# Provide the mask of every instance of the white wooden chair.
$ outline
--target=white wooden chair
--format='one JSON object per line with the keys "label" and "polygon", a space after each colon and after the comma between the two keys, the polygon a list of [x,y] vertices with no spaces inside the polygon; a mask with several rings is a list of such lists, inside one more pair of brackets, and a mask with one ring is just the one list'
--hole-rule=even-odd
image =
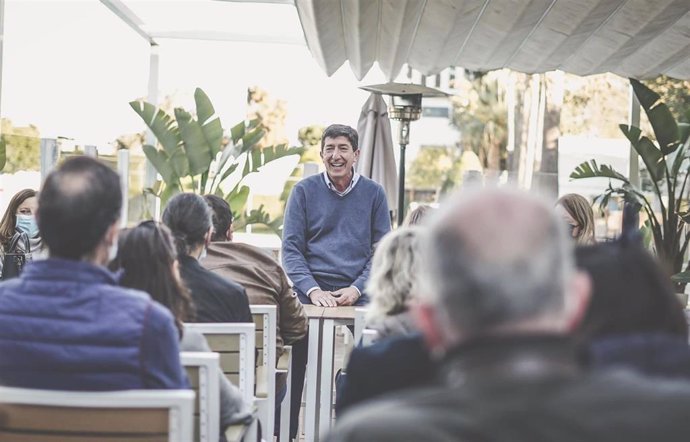
{"label": "white wooden chair", "polygon": [[[256,329],[256,336],[255,340],[258,357],[257,361],[255,393],[260,420],[265,434],[272,436],[274,432],[276,393],[276,341],[277,307],[272,305],[249,305]],[[266,436],[266,440],[271,439]]]}
{"label": "white wooden chair", "polygon": [[194,430],[195,440],[202,442],[216,442],[219,438],[220,417],[219,380],[219,354],[212,352],[181,352],[180,357],[181,361],[186,370],[192,388],[196,394],[194,417]]}
{"label": "white wooden chair", "polygon": [[364,347],[369,346],[375,342],[378,336],[378,332],[376,330],[372,329],[365,329],[362,331],[361,344]]}
{"label": "white wooden chair", "polygon": [[277,362],[276,373],[281,373],[286,374],[286,393],[281,404],[280,426],[279,439],[280,442],[289,442],[291,403],[292,364],[292,345],[283,345],[283,353]]}
{"label": "white wooden chair", "polygon": [[365,316],[368,308],[362,307],[356,307],[354,311],[354,344],[355,346],[359,345],[362,337],[362,332],[365,327]]}
{"label": "white wooden chair", "polygon": [[7,442],[83,442],[98,440],[111,440],[120,442],[161,441],[177,442],[193,440],[193,418],[195,393],[190,390],[136,390],[112,392],[90,392],[54,391],[0,387],[0,441]]}
{"label": "white wooden chair", "polygon": [[[255,325],[251,323],[186,323],[185,328],[193,329],[204,335],[212,351],[219,354],[220,368],[229,380],[239,388],[246,403],[254,407],[255,361]],[[254,422],[247,431],[247,441],[256,441],[257,429],[256,424]],[[226,431],[226,438],[234,439],[238,437],[236,429],[232,427],[228,430],[233,434]]]}

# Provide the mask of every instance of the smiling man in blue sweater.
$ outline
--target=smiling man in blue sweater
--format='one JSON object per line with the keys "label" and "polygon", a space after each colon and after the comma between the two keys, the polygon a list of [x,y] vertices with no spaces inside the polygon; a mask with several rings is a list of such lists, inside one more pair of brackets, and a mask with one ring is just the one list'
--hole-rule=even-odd
{"label": "smiling man in blue sweater", "polygon": [[293,189],[286,207],[282,247],[283,265],[302,303],[331,307],[366,304],[367,298],[363,291],[369,273],[374,247],[391,228],[386,196],[382,187],[374,181],[355,173],[353,166],[359,156],[357,131],[350,127],[342,125],[331,125],[325,130],[321,140],[321,155],[326,172],[303,179]]}

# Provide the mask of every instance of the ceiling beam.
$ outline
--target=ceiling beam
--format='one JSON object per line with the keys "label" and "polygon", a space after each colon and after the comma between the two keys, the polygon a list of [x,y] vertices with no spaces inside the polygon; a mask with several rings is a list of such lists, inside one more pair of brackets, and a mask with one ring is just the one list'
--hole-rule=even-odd
{"label": "ceiling beam", "polygon": [[258,3],[279,4],[285,4],[294,5],[294,0],[215,0],[218,1],[230,2],[241,3]]}
{"label": "ceiling beam", "polygon": [[144,22],[129,8],[120,0],[100,0],[101,2],[136,32],[145,39],[152,45],[156,45],[157,44],[152,36],[144,30]]}
{"label": "ceiling beam", "polygon": [[151,38],[168,39],[205,40],[243,42],[281,44],[285,44],[305,46],[306,42],[302,36],[282,36],[251,34],[237,33],[221,31],[188,31],[183,30],[179,31],[150,31]]}

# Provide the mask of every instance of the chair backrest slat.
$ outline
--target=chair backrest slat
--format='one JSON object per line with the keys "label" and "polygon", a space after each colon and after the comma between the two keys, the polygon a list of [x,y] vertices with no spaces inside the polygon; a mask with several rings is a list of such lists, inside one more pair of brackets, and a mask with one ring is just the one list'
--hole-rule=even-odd
{"label": "chair backrest slat", "polygon": [[195,440],[203,442],[217,441],[219,437],[220,418],[219,377],[219,353],[189,352],[181,352],[180,357],[181,361],[187,372],[190,383],[196,394],[194,429]]}
{"label": "chair backrest slat", "polygon": [[77,441],[96,440],[141,441],[174,441],[192,437],[194,393],[188,390],[150,390],[118,392],[93,392],[51,391],[0,387],[0,441],[46,440]]}
{"label": "chair backrest slat", "polygon": [[276,359],[277,307],[273,305],[249,305],[255,326],[255,336],[258,354],[257,363],[256,395],[259,400],[259,416],[269,434],[273,434],[276,395],[275,388]]}
{"label": "chair backrest slat", "polygon": [[212,351],[218,353],[220,368],[230,381],[239,388],[246,403],[251,404],[254,398],[255,360],[254,352],[255,346],[255,325],[251,323],[187,323],[184,327],[193,329],[204,335]]}

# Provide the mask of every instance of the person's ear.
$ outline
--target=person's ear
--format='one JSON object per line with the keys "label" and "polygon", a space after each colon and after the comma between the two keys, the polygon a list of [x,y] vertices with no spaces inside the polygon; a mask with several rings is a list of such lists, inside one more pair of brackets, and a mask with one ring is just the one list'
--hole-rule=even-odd
{"label": "person's ear", "polygon": [[211,239],[213,235],[213,226],[211,226],[208,231],[204,238],[205,242],[204,243],[205,246],[207,246],[211,243]]}
{"label": "person's ear", "polygon": [[108,247],[112,247],[117,243],[120,230],[120,220],[118,219],[110,226],[106,232],[105,240]]}
{"label": "person's ear", "polygon": [[585,316],[589,305],[592,289],[592,284],[591,279],[587,273],[580,271],[576,271],[570,281],[565,300],[566,306],[565,311],[566,331],[570,332],[579,327]]}
{"label": "person's ear", "polygon": [[418,328],[422,333],[426,344],[432,354],[437,354],[445,351],[445,341],[444,336],[440,327],[440,322],[436,310],[431,305],[419,302],[411,306],[414,318]]}

